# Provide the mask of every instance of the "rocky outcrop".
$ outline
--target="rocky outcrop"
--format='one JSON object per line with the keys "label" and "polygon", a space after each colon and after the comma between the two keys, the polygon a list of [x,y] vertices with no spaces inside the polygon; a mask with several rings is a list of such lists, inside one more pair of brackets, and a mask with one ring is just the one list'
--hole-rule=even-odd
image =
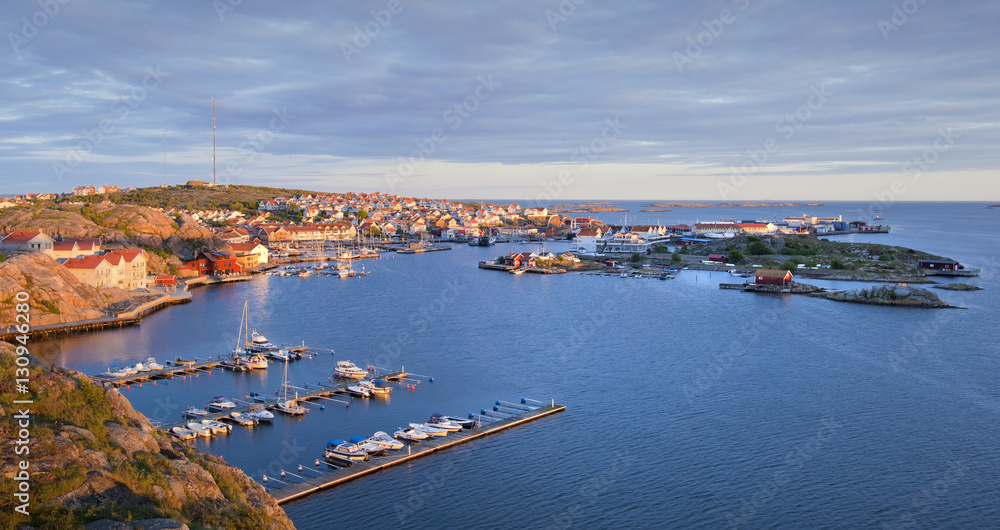
{"label": "rocky outcrop", "polygon": [[[14,528],[23,523],[36,527],[81,527],[97,529],[168,529],[194,527],[292,529],[292,523],[270,495],[238,469],[179,442],[174,442],[158,430],[115,389],[104,389],[82,374],[64,369],[48,370],[32,358],[31,375],[35,396],[31,411],[34,416],[29,443],[33,500],[31,516],[18,515],[9,505],[0,515],[0,528]],[[15,449],[18,426],[10,415],[0,417],[0,473],[9,484],[19,471]],[[0,342],[0,381],[14,381],[14,346]],[[13,406],[6,388],[2,402],[5,407]]]}
{"label": "rocky outcrop", "polygon": [[105,288],[99,289],[81,284],[66,268],[44,254],[29,252],[12,254],[0,267],[0,322],[14,323],[16,314],[16,295],[20,292],[27,292],[29,296],[29,324],[33,326],[97,318],[101,316],[100,308],[113,303],[129,299],[129,293],[119,288]]}
{"label": "rocky outcrop", "polygon": [[838,291],[825,293],[826,298],[837,301],[875,305],[882,305],[931,308],[950,308],[954,307],[941,300],[936,294],[929,290],[910,286],[906,284],[901,283],[894,285],[878,286],[867,289],[862,289],[850,291]]}

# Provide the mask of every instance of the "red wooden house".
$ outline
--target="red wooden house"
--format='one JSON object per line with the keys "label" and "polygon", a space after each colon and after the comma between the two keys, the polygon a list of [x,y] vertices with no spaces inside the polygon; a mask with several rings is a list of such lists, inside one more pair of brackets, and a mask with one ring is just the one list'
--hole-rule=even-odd
{"label": "red wooden house", "polygon": [[778,285],[783,286],[792,283],[793,274],[787,270],[763,269],[758,269],[755,273],[755,284],[762,285]]}

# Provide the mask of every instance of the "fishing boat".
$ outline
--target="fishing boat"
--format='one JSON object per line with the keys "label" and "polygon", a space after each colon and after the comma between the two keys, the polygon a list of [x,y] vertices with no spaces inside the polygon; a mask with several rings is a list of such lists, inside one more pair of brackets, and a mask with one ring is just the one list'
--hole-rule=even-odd
{"label": "fishing boat", "polygon": [[398,428],[394,433],[395,438],[414,444],[418,444],[422,440],[429,438],[429,435],[423,432],[413,428],[401,429],[403,428]]}
{"label": "fishing boat", "polygon": [[378,445],[386,449],[393,450],[399,450],[403,448],[404,444],[390,436],[385,431],[378,431],[368,438],[367,441]]}
{"label": "fishing boat", "polygon": [[422,424],[410,423],[409,425],[410,427],[426,434],[430,436],[437,437],[442,437],[448,435],[448,430],[431,425],[426,424]]}
{"label": "fishing boat", "polygon": [[259,422],[271,422],[275,416],[272,413],[264,408],[263,405],[253,405],[245,415]]}
{"label": "fishing boat", "polygon": [[212,411],[221,412],[227,410],[235,409],[236,405],[233,401],[223,396],[215,396],[208,406],[208,410]]}
{"label": "fishing boat", "polygon": [[198,435],[193,431],[181,426],[176,426],[170,429],[170,433],[174,436],[179,438],[183,440],[188,440],[195,439]]}
{"label": "fishing boat", "polygon": [[332,455],[352,461],[366,461],[369,459],[368,455],[354,444],[349,444],[341,439],[334,438],[328,441],[325,453],[328,459]]}
{"label": "fishing boat", "polygon": [[207,426],[201,423],[189,422],[185,427],[197,435],[203,437],[210,437],[213,435],[213,431]]}
{"label": "fishing boat", "polygon": [[155,357],[148,357],[146,365],[150,370],[159,370],[164,368],[164,366],[156,362]]}
{"label": "fishing boat", "polygon": [[445,419],[443,415],[439,414],[433,414],[425,425],[428,425],[451,432],[455,432],[462,429],[462,425]]}
{"label": "fishing boat", "polygon": [[182,413],[182,416],[189,418],[192,418],[206,416],[210,413],[204,409],[200,409],[192,406]]}
{"label": "fishing boat", "polygon": [[238,412],[233,412],[225,418],[239,425],[250,427],[254,426],[257,423],[254,419],[242,413]]}
{"label": "fishing boat", "polygon": [[232,426],[223,423],[215,420],[209,419],[201,419],[201,424],[211,430],[213,434],[227,434],[231,432]]}
{"label": "fishing boat", "polygon": [[354,436],[347,441],[352,444],[360,450],[365,452],[368,456],[380,456],[385,455],[387,449],[380,445],[369,441],[367,437],[361,436]]}
{"label": "fishing boat", "polygon": [[338,377],[353,379],[362,379],[368,375],[368,372],[359,368],[353,363],[347,360],[342,361],[338,361],[334,370],[334,375]]}
{"label": "fishing boat", "polygon": [[[433,421],[434,416],[439,416],[443,419],[459,425],[463,428],[468,429],[474,428],[476,421],[473,419],[465,419],[451,416],[436,414],[431,417]],[[433,423],[431,420],[430,423]]]}

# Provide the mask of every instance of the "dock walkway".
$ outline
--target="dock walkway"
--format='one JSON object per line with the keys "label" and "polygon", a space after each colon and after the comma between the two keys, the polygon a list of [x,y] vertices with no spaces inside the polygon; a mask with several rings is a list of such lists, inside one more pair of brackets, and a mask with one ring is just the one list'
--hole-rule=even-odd
{"label": "dock walkway", "polygon": [[480,428],[451,433],[447,436],[423,441],[418,445],[412,445],[408,448],[383,457],[376,457],[370,462],[358,462],[347,468],[337,468],[332,472],[304,480],[270,492],[280,505],[301,498],[316,492],[335,487],[350,481],[462,444],[520,425],[554,414],[565,411],[565,406],[552,404],[548,405],[488,424]]}

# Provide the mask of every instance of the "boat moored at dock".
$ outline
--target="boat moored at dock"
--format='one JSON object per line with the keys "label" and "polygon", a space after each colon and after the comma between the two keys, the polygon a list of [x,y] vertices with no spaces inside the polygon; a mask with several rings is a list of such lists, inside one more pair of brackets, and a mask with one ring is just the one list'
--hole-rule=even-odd
{"label": "boat moored at dock", "polygon": [[332,455],[338,458],[345,459],[352,461],[366,461],[369,459],[368,454],[356,446],[356,444],[349,444],[341,439],[336,438],[328,440],[325,455],[328,459]]}
{"label": "boat moored at dock", "polygon": [[198,436],[195,432],[185,427],[175,426],[168,432],[172,435],[183,440],[189,440],[194,439]]}
{"label": "boat moored at dock", "polygon": [[338,361],[334,370],[334,374],[338,377],[350,379],[364,379],[368,374],[367,370],[363,370],[348,360]]}

